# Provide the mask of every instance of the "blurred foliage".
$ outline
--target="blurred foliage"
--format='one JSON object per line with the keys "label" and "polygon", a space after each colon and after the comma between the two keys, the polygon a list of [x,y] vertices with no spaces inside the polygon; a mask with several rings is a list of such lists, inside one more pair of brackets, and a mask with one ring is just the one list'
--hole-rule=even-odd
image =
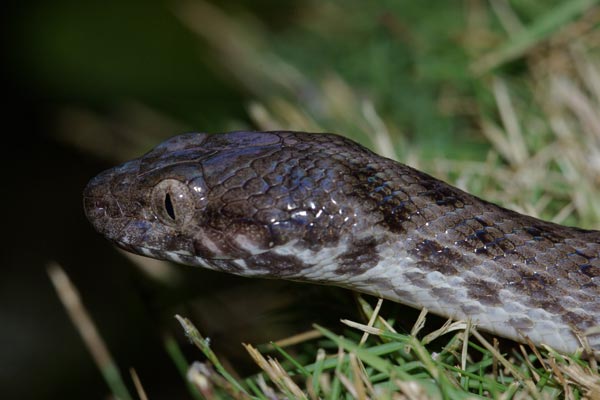
{"label": "blurred foliage", "polygon": [[[404,136],[426,158],[438,155],[471,159],[484,159],[486,147],[475,117],[491,105],[486,79],[473,74],[471,64],[516,32],[504,32],[499,19],[507,9],[520,28],[552,10],[561,1],[492,1],[436,2],[434,7],[410,1],[340,1],[268,2],[232,1],[214,3],[128,0],[87,3],[64,0],[50,3],[38,2],[23,11],[13,45],[20,60],[19,71],[23,79],[62,105],[85,105],[107,113],[127,101],[138,101],[194,130],[218,131],[247,128],[251,125],[244,110],[250,99],[269,99],[281,94],[281,87],[248,70],[249,63],[266,74],[277,70],[270,61],[283,63],[301,76],[302,82],[291,88],[293,101],[312,110],[325,129],[350,134],[358,128],[339,119],[329,119],[319,107],[315,86],[331,75],[338,76],[362,98],[373,102],[378,113],[398,129],[392,134]],[[518,79],[528,71],[520,59],[506,68],[512,79]],[[223,25],[213,24],[195,13],[214,14]],[[230,42],[237,32],[245,42]],[[225,47],[224,59],[214,55]],[[203,31],[199,42],[194,29]],[[586,10],[585,4],[575,10],[579,12]]]}
{"label": "blurred foliage", "polygon": [[[304,75],[309,82],[317,82],[329,74],[339,75],[363,96],[371,98],[379,112],[389,118],[420,148],[433,152],[472,157],[481,150],[480,138],[472,132],[470,115],[478,110],[444,110],[439,103],[471,98],[482,88],[469,70],[473,49],[483,51],[501,40],[502,32],[488,32],[476,46],[465,46],[466,42],[475,40],[469,27],[477,18],[494,19],[493,15],[482,10],[488,6],[482,1],[458,2],[437,2],[433,8],[409,1],[366,2],[362,1],[294,2],[234,2],[216,2],[240,29],[244,29],[248,39],[259,41],[259,50],[275,54]],[[218,131],[231,127],[244,128],[248,126],[243,109],[250,96],[257,95],[227,74],[204,43],[199,41],[180,20],[178,14],[185,3],[173,2],[111,1],[93,3],[64,1],[40,2],[22,9],[13,44],[20,60],[19,71],[23,79],[60,104],[81,104],[103,110],[110,109],[121,101],[139,101],[196,129]],[[551,2],[519,1],[514,4],[522,20],[529,21],[548,8]],[[273,86],[263,85],[261,96],[274,96]],[[330,121],[326,125],[329,130],[340,131],[340,121]],[[298,99],[310,102],[310,87],[299,87],[306,94]]]}

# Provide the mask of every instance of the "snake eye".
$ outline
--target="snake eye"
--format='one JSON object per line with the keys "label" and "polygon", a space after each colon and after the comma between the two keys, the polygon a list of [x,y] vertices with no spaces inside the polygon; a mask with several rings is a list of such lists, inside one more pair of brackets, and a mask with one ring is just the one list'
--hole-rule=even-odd
{"label": "snake eye", "polygon": [[158,183],[153,189],[151,202],[154,213],[162,223],[171,226],[182,226],[191,220],[195,209],[191,192],[188,186],[184,183],[175,179],[167,179]]}
{"label": "snake eye", "polygon": [[176,217],[170,194],[168,191],[165,195],[164,206],[166,212],[171,219],[175,221]]}

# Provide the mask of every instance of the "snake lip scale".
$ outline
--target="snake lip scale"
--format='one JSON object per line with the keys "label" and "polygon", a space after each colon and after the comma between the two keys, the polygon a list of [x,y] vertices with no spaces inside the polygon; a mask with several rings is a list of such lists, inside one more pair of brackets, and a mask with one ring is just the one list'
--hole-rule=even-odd
{"label": "snake lip scale", "polygon": [[286,279],[341,286],[419,308],[425,307],[435,314],[456,319],[471,319],[480,329],[521,342],[527,337],[536,345],[546,344],[563,353],[573,353],[586,341],[597,357],[600,350],[600,337],[589,333],[591,328],[600,325],[600,232],[550,223],[497,206],[407,166],[374,153],[347,138],[333,134],[279,131],[275,132],[235,132],[212,135],[201,133],[180,135],[167,140],[143,156],[106,171],[93,178],[84,191],[84,211],[95,229],[118,246],[138,254],[245,276]]}

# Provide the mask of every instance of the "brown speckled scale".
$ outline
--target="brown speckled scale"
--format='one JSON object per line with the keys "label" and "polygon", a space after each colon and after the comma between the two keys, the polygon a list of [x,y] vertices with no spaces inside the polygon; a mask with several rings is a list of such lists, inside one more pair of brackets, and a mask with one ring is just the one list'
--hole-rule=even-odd
{"label": "brown speckled scale", "polygon": [[[97,230],[119,246],[139,254],[249,276],[279,278],[338,285],[429,310],[442,316],[473,320],[480,328],[521,342],[526,335],[536,344],[544,343],[564,352],[572,352],[581,345],[574,332],[581,334],[600,323],[600,232],[548,223],[492,204],[400,163],[382,157],[345,138],[336,135],[295,132],[234,132],[220,135],[186,134],[166,141],[142,157],[102,173],[91,181],[83,194],[86,214]],[[600,337],[586,337],[594,351],[600,351]]]}

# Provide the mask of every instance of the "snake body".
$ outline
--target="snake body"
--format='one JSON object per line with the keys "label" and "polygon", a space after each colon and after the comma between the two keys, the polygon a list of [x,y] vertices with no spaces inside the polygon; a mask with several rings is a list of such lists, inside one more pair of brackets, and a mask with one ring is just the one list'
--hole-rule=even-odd
{"label": "snake body", "polygon": [[456,319],[471,319],[479,328],[510,339],[548,345],[562,352],[575,352],[584,336],[593,351],[600,351],[600,337],[584,333],[600,323],[600,232],[558,225],[514,212],[476,197],[410,167],[378,155],[348,139],[336,135],[284,132],[235,132],[215,135],[187,134],[171,138],[143,156],[106,171],[92,179],[84,191],[84,211],[96,230],[120,247],[142,255],[252,277],[278,278],[341,286],[416,307],[425,307],[435,314]]}

